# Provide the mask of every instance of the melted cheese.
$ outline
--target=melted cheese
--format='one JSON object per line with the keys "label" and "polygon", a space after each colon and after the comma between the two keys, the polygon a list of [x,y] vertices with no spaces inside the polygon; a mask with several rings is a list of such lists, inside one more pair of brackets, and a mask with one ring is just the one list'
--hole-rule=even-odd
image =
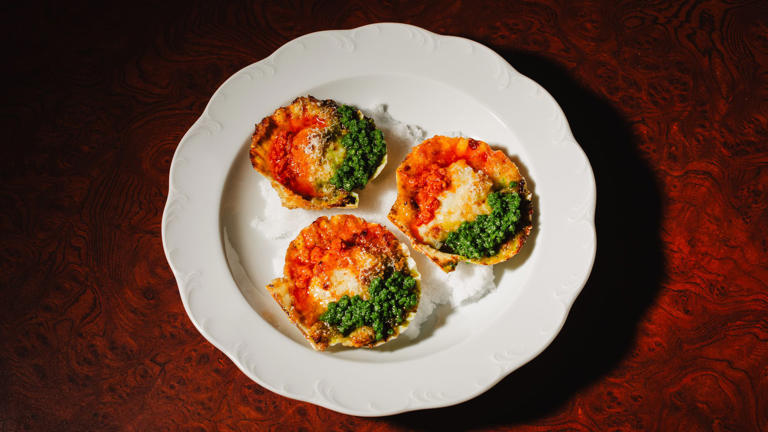
{"label": "melted cheese", "polygon": [[325,178],[330,176],[326,173],[327,169],[324,155],[327,144],[317,129],[303,129],[294,139],[293,144],[299,146],[302,158],[307,161],[301,165],[305,172],[303,174],[311,183],[316,184],[322,182]]}
{"label": "melted cheese", "polygon": [[372,272],[378,273],[377,269],[384,265],[381,259],[366,251],[361,248],[356,247],[348,250],[348,254],[340,258],[338,262],[338,267],[328,270],[326,274],[315,274],[311,280],[307,291],[315,300],[316,304],[325,309],[330,302],[339,300],[342,296],[347,295],[351,297],[357,295],[367,300],[368,295],[366,275]]}
{"label": "melted cheese", "polygon": [[365,288],[361,283],[357,274],[349,269],[336,269],[330,274],[331,290],[337,299],[346,294],[350,296],[358,295],[362,295],[368,291]]}
{"label": "melted cheese", "polygon": [[304,172],[302,173],[321,195],[332,193],[335,189],[330,183],[331,178],[343,161],[346,151],[338,139],[332,140],[319,129],[304,129],[297,134],[292,144],[300,146],[301,158],[306,161],[300,165]]}
{"label": "melted cheese", "polygon": [[314,178],[317,189],[326,194],[332,193],[336,188],[330,182],[331,178],[342,163],[346,154],[346,150],[341,143],[339,139],[332,141],[326,141],[324,145],[324,152],[321,160],[316,167]]}
{"label": "melted cheese", "polygon": [[475,170],[462,159],[451,164],[446,170],[448,176],[450,180],[450,187],[442,192],[437,196],[440,204],[432,220],[426,224],[419,226],[418,231],[423,240],[434,247],[439,248],[450,232],[455,230],[465,221],[473,221],[478,215],[491,213],[491,209],[487,203],[487,197],[491,190],[493,183],[489,176],[483,172]]}

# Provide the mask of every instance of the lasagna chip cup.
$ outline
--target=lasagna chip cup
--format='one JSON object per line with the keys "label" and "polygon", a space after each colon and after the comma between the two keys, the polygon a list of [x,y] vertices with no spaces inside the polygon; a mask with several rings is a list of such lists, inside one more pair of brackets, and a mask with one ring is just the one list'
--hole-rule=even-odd
{"label": "lasagna chip cup", "polygon": [[280,197],[284,207],[291,208],[319,209],[337,207],[356,208],[358,203],[357,190],[361,189],[382,170],[386,162],[386,145],[381,131],[375,128],[373,121],[356,108],[338,104],[332,100],[320,100],[308,96],[295,99],[290,105],[280,108],[257,124],[252,139],[249,155],[253,168],[269,179]]}
{"label": "lasagna chip cup", "polygon": [[330,217],[320,217],[300,232],[287,248],[283,277],[274,280],[266,287],[273,297],[316,350],[324,350],[329,346],[337,344],[353,347],[374,347],[396,338],[409,324],[416,312],[420,298],[420,276],[406,246],[382,225],[371,223],[352,215],[337,215]]}
{"label": "lasagna chip cup", "polygon": [[411,240],[414,247],[426,255],[446,272],[453,271],[459,261],[488,265],[505,261],[519,252],[531,230],[532,196],[516,165],[501,151],[493,150],[484,142],[468,138],[433,136],[415,147],[397,169],[397,199],[387,217]]}

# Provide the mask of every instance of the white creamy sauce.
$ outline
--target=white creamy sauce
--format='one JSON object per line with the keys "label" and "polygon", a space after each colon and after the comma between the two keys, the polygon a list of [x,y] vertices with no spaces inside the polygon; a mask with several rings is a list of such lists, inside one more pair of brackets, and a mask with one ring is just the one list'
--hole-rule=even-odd
{"label": "white creamy sauce", "polygon": [[308,290],[309,294],[320,304],[324,307],[331,301],[336,301],[345,294],[351,296],[358,295],[362,296],[367,293],[367,289],[363,285],[356,274],[348,268],[337,268],[332,271],[329,276],[328,284],[326,285],[323,277],[313,277],[310,283]]}
{"label": "white creamy sauce", "polygon": [[478,215],[491,213],[491,209],[487,203],[487,197],[491,190],[493,183],[489,176],[483,172],[475,170],[462,159],[450,165],[446,170],[450,181],[450,187],[437,195],[440,205],[436,211],[434,219],[427,223],[418,227],[418,231],[424,241],[437,248],[444,242],[449,232],[456,230],[465,221],[473,221]]}
{"label": "white creamy sauce", "polygon": [[318,192],[322,195],[331,194],[335,189],[329,182],[336,170],[342,163],[346,152],[344,148],[338,140],[329,140],[328,136],[319,130],[311,131],[307,136],[302,149],[310,162],[307,175],[314,185]]}
{"label": "white creamy sauce", "polygon": [[368,287],[369,282],[364,280],[366,274],[377,274],[376,269],[383,266],[380,259],[378,259],[372,254],[360,248],[355,248],[350,255],[340,258],[338,263],[338,267],[332,270],[328,276],[328,282],[326,286],[324,275],[317,275],[311,279],[308,292],[320,305],[325,306],[332,301],[336,301],[344,295],[352,296],[359,295],[364,299],[368,298]]}
{"label": "white creamy sauce", "polygon": [[326,149],[329,144],[319,131],[314,131],[306,135],[306,140],[302,143],[303,147],[302,149],[310,162],[309,167],[308,178],[312,180],[316,184],[326,183],[333,174],[330,162],[326,156]]}

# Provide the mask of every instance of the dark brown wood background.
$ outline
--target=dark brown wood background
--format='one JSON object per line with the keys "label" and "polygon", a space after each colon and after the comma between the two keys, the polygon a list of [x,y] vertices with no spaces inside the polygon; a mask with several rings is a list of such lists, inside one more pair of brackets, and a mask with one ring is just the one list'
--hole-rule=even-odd
{"label": "dark brown wood background", "polygon": [[[343,1],[285,2],[217,4],[174,1],[132,5],[8,2],[0,6],[2,57],[0,212],[0,431],[175,430],[412,430],[416,429],[539,430],[677,430],[755,431],[768,429],[768,2],[463,1],[440,3]],[[236,70],[263,58],[289,40],[314,30],[351,28],[377,21],[408,22],[436,32],[472,38],[496,50],[517,69],[545,86],[562,105],[576,137],[591,160],[598,183],[598,252],[594,270],[559,337],[543,354],[480,397],[457,406],[374,419],[352,417],[281,397],[253,383],[196,332],[185,313],[161,246],[160,221],[167,193],[169,165],[178,142],[202,111],[215,89]]]}

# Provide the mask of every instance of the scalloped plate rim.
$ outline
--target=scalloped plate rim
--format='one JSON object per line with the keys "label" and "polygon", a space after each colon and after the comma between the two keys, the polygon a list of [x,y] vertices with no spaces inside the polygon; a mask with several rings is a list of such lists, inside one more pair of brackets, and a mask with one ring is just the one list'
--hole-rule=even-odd
{"label": "scalloped plate rim", "polygon": [[[413,25],[390,22],[381,22],[353,28],[341,30],[322,30],[300,36],[282,45],[266,58],[242,68],[224,81],[211,96],[202,113],[185,133],[175,151],[169,171],[169,184],[168,195],[161,222],[161,235],[166,258],[177,282],[184,309],[196,329],[215,347],[227,355],[244,374],[268,390],[287,397],[312,403],[345,414],[360,416],[377,416],[392,415],[416,410],[445,407],[462,403],[474,398],[490,389],[514,371],[538,356],[553,342],[564,326],[573,304],[588,280],[593,268],[596,255],[597,237],[594,219],[596,204],[596,184],[593,172],[586,155],[573,136],[562,109],[547,91],[530,78],[517,72],[505,59],[488,47],[470,39],[449,35],[441,35]],[[307,38],[336,34],[346,36],[362,29],[380,27],[378,26],[400,27],[425,33],[436,41],[443,39],[451,39],[465,41],[473,47],[480,47],[508,68],[507,72],[526,80],[554,102],[555,116],[565,122],[563,140],[572,141],[586,161],[587,176],[590,183],[589,202],[580,221],[588,223],[591,235],[591,255],[575,290],[561,300],[565,310],[560,316],[559,322],[547,336],[543,344],[522,356],[509,367],[501,367],[502,371],[485,385],[454,399],[433,402],[419,401],[412,397],[403,408],[391,410],[374,410],[366,411],[351,409],[326,398],[318,398],[316,392],[310,397],[301,397],[279,388],[256,374],[233,352],[216,339],[195,316],[183,294],[184,290],[184,276],[172,254],[174,249],[168,242],[167,232],[171,218],[170,213],[174,200],[179,198],[180,192],[173,186],[173,177],[182,143],[194,134],[207,118],[211,118],[210,111],[213,101],[232,83],[251,67],[257,65],[268,65],[285,49],[295,43]],[[316,386],[323,380],[319,380],[314,384]]]}

